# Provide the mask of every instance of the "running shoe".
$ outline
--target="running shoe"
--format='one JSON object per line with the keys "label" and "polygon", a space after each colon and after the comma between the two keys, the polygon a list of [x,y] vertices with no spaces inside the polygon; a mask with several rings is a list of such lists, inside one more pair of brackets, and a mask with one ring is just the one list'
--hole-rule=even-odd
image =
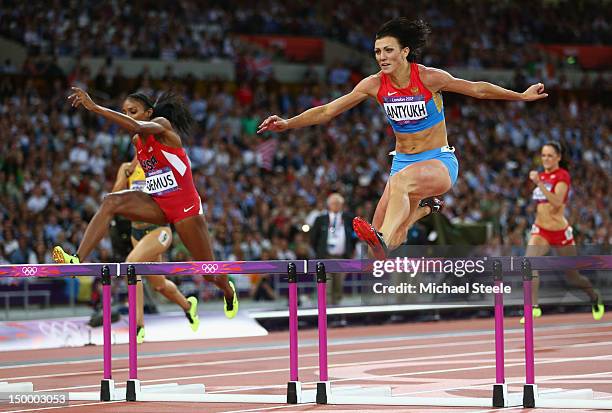
{"label": "running shoe", "polygon": [[235,317],[238,312],[239,304],[237,295],[235,287],[233,282],[229,280],[229,284],[232,289],[234,293],[232,303],[228,303],[224,296],[224,308],[225,316],[229,319],[231,319]]}
{"label": "running shoe", "polygon": [[372,250],[375,259],[380,260],[386,260],[388,253],[388,249],[382,236],[382,234],[375,230],[372,225],[362,218],[356,216],[353,220],[353,228],[359,239],[365,242]]}
{"label": "running shoe", "polygon": [[437,197],[430,197],[424,199],[420,201],[419,205],[420,207],[424,207],[429,206],[431,210],[431,211],[428,215],[435,213],[440,213],[443,208],[445,204],[443,200]]}
{"label": "running shoe", "polygon": [[[533,305],[532,310],[533,319],[538,318],[542,316],[542,311],[540,307],[538,306],[534,306]],[[525,323],[525,319],[523,316],[520,320],[520,324],[524,324]]]}
{"label": "running shoe", "polygon": [[195,332],[198,330],[200,322],[197,309],[198,305],[198,301],[197,298],[192,296],[186,299],[191,305],[188,311],[185,312],[185,315],[190,325],[193,332]]}
{"label": "running shoe", "polygon": [[60,246],[55,246],[52,252],[52,256],[55,263],[64,264],[79,264],[80,262],[79,257],[75,255],[71,255],[66,253]]}
{"label": "running shoe", "polygon": [[137,331],[136,340],[137,344],[142,344],[144,341],[145,335],[145,331],[144,326],[139,326],[137,327]]}
{"label": "running shoe", "polygon": [[597,299],[593,301],[592,306],[592,313],[594,320],[598,321],[602,319],[605,312],[605,307],[600,293],[597,290]]}

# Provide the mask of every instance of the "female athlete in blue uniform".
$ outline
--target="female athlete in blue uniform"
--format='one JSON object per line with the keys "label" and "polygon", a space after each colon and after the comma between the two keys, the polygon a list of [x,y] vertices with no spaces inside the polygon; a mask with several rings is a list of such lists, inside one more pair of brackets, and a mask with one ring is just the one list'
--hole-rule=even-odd
{"label": "female athlete in blue uniform", "polygon": [[481,99],[494,99],[532,101],[547,97],[542,83],[534,84],[522,93],[515,92],[487,82],[473,82],[455,78],[445,71],[421,65],[414,62],[416,54],[424,45],[430,29],[422,20],[410,21],[402,16],[385,23],[376,34],[374,53],[381,71],[364,79],[349,93],[327,104],[312,108],[290,119],[283,119],[275,115],[268,117],[259,127],[258,132],[271,131],[281,131],[325,123],[370,97],[376,99],[382,106],[396,137],[396,149],[389,180],[375,211],[372,226],[361,217],[354,218],[353,225],[358,236],[370,246],[377,260],[386,258],[388,250],[398,247],[406,238],[408,229],[418,220],[442,207],[441,201],[433,197],[447,192],[457,180],[458,164],[453,148],[448,145],[441,92],[445,91],[458,93]]}

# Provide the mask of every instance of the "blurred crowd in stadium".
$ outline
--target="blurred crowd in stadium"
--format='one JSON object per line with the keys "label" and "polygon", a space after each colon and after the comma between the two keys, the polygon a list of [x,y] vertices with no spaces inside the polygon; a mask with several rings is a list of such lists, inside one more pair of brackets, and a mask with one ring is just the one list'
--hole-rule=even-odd
{"label": "blurred crowd in stadium", "polygon": [[83,1],[62,3],[28,2],[10,0],[4,1],[0,12],[0,33],[24,43],[30,50],[49,55],[74,56],[150,57],[163,59],[188,58],[234,57],[233,33],[307,35],[335,39],[369,52],[372,45],[372,36],[381,23],[399,14],[420,15],[432,24],[433,30],[430,50],[424,63],[436,66],[519,67],[533,56],[529,49],[517,50],[527,43],[607,44],[612,43],[612,12],[597,0],[556,2],[552,1],[506,1],[502,2],[446,0],[411,0],[409,9],[402,0],[361,0],[348,2],[299,0],[290,2],[267,0],[252,2],[237,0],[199,2],[194,0],[168,1],[121,0],[109,2]]}
{"label": "blurred crowd in stadium", "polygon": [[[214,239],[218,259],[287,259],[313,256],[306,229],[325,208],[325,198],[332,190],[342,193],[353,213],[370,218],[388,176],[393,138],[380,110],[373,101],[324,126],[262,137],[255,134],[257,124],[268,114],[291,115],[339,96],[366,74],[348,65],[330,67],[324,79],[308,69],[301,84],[280,84],[267,68],[278,55],[248,47],[232,33],[308,33],[337,39],[369,52],[376,27],[392,15],[398,2],[373,0],[365,7],[332,6],[332,2],[255,2],[252,7],[237,1],[216,2],[202,10],[195,1],[180,1],[181,7],[168,7],[171,2],[84,2],[84,8],[63,8],[61,2],[37,5],[9,1],[0,6],[0,34],[23,42],[31,53],[22,68],[4,61],[0,91],[0,263],[51,263],[50,249],[57,243],[74,252],[103,195],[112,187],[118,165],[134,156],[128,134],[70,107],[65,100],[68,85],[78,85],[90,91],[95,100],[118,108],[124,95],[137,89],[152,94],[173,85],[188,101],[198,126],[186,144]],[[605,79],[582,76],[579,83],[570,83],[562,74],[563,60],[546,60],[541,53],[523,46],[531,42],[610,43],[610,18],[601,7],[588,18],[589,8],[577,9],[590,2],[545,3],[534,17],[533,2],[480,3],[466,9],[461,2],[435,1],[424,14],[435,30],[422,62],[442,67],[499,67],[517,69],[512,87],[519,90],[543,76],[552,98],[527,108],[523,104],[479,101],[445,95],[449,143],[456,146],[460,165],[459,183],[445,197],[448,205],[444,213],[454,222],[492,222],[495,236],[491,242],[506,245],[524,245],[534,214],[528,171],[537,167],[540,145],[552,139],[565,141],[571,155],[572,192],[567,212],[579,244],[610,244],[612,235],[611,207],[608,192],[612,158],[609,105],[603,103]],[[176,76],[170,67],[160,80],[145,72],[130,80],[114,67],[112,58],[145,56],[163,59],[227,57],[241,65],[261,55],[265,64],[245,67],[238,82],[205,81]],[[64,73],[53,56],[110,56],[97,74],[79,63],[70,73]],[[92,258],[97,261],[113,261],[110,237],[106,237]],[[187,260],[186,250],[177,244],[167,259]]]}

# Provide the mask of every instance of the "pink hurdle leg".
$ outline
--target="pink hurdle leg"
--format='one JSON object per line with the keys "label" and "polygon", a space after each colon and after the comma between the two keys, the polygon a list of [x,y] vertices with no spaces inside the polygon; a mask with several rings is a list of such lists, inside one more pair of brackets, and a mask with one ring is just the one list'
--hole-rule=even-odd
{"label": "pink hurdle leg", "polygon": [[320,379],[317,385],[316,402],[319,404],[327,404],[328,392],[330,389],[328,381],[327,336],[326,289],[326,275],[324,263],[319,262],[316,267],[317,281],[318,318],[319,353],[319,371]]}

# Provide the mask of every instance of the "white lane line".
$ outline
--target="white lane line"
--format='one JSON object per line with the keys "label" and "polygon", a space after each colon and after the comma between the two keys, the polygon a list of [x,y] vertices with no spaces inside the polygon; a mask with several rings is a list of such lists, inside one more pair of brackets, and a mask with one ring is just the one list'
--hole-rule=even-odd
{"label": "white lane line", "polygon": [[[425,344],[379,348],[373,348],[328,352],[329,356],[346,355],[395,351],[402,351],[422,349],[430,349],[452,347],[459,345],[466,346],[474,346],[486,344],[490,344],[492,340],[475,340],[463,342],[451,342],[432,344]],[[257,357],[253,358],[224,360],[190,363],[177,363],[161,365],[139,367],[139,371],[157,370],[164,369],[224,365],[249,362],[264,362],[287,359],[287,355],[281,356]],[[79,376],[87,374],[102,374],[102,370],[90,370],[68,373],[53,373],[40,375],[20,376],[0,378],[1,381],[9,381],[48,378]],[[607,336],[612,335],[612,332],[602,332],[592,333],[587,336],[584,334],[574,334],[554,335],[543,337],[550,340],[555,339],[586,338]],[[307,358],[318,357],[318,352],[314,353],[301,354],[299,358]],[[553,347],[547,346],[537,348],[540,350],[545,350],[549,348],[567,348],[574,345],[565,345]],[[485,352],[471,353],[457,353],[457,357],[466,354],[494,354],[494,350]],[[504,342],[522,342],[522,337],[508,338]],[[113,373],[127,372],[130,368],[121,368],[119,369],[113,369]],[[521,351],[521,349],[516,350],[506,350],[506,353]],[[435,356],[424,356],[422,357],[438,358],[441,356],[437,355]],[[600,342],[586,344],[599,345]],[[449,355],[443,355],[443,357],[449,357]]]}
{"label": "white lane line", "polygon": [[[332,347],[348,345],[375,344],[400,341],[434,340],[448,338],[483,336],[494,334],[493,330],[475,330],[459,332],[427,334],[411,336],[371,338],[365,337],[350,339],[337,339],[329,341],[328,347]],[[234,348],[225,348],[216,350],[172,352],[160,354],[147,354],[139,355],[139,360],[178,357],[215,354],[221,354],[241,352],[250,352],[288,349],[288,344],[268,345]],[[535,328],[539,339],[549,338],[543,332],[557,332],[561,330],[586,330],[595,328],[612,327],[612,323],[573,324],[543,326]],[[93,363],[102,363],[103,359],[99,357],[90,359],[42,362],[35,362],[19,364],[0,365],[0,369],[11,369],[61,365],[69,365]],[[314,339],[309,342],[300,344],[300,348],[318,347],[318,340]],[[523,328],[515,328],[504,331],[506,336],[523,333]],[[127,355],[112,358],[113,362],[128,359]],[[598,334],[594,332],[590,334]]]}
{"label": "white lane line", "polygon": [[[234,372],[230,373],[217,373],[204,375],[186,376],[159,379],[141,380],[141,383],[152,383],[183,380],[199,379],[217,377],[228,377],[267,373],[287,372],[288,368],[272,369]],[[357,362],[332,364],[328,366],[331,368],[370,365],[381,365],[400,362],[416,362],[427,360],[448,358],[450,355],[440,355],[438,356],[426,356],[391,360],[363,362]],[[494,364],[480,366],[456,368],[451,369],[429,370],[414,372],[385,375],[378,375],[377,378],[384,378],[403,377],[429,374],[476,370],[494,368]],[[566,358],[541,361],[537,361],[536,364],[545,364],[571,362],[575,361],[612,360],[612,356],[607,356],[579,357]],[[43,389],[46,391],[63,391],[75,389],[96,388],[99,384],[94,385],[88,385],[71,387],[48,389]],[[363,377],[353,377],[334,380],[334,382],[339,382],[361,380],[371,380],[373,376],[367,376]],[[463,357],[470,354],[479,355],[494,354],[493,350],[488,352],[462,353],[453,355],[453,357]],[[592,347],[600,345],[605,345],[609,346],[612,342],[606,343],[589,343],[581,345],[576,345],[572,348],[588,347]],[[318,370],[318,365],[300,367],[301,370]],[[506,367],[522,366],[524,362],[520,361],[515,363],[506,363]],[[565,349],[569,346],[557,346],[548,348],[552,349]],[[517,349],[512,352],[521,352],[523,349]],[[471,361],[459,361],[456,363],[465,363]]]}

